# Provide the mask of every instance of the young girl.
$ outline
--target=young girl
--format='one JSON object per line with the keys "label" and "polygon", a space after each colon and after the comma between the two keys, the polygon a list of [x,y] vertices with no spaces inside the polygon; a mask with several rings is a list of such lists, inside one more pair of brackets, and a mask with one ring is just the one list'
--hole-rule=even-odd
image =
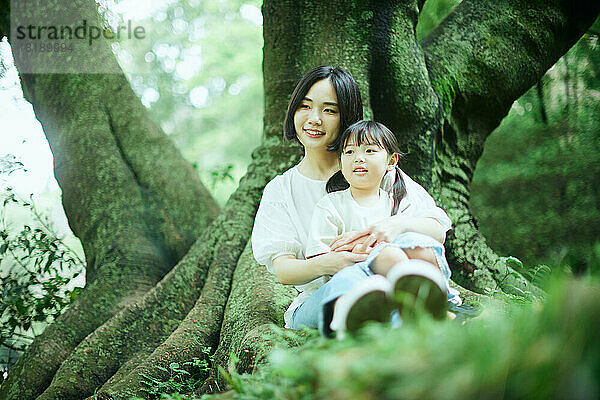
{"label": "young girl", "polygon": [[[316,204],[312,219],[305,255],[309,258],[330,252],[330,245],[338,236],[351,231],[361,231],[378,221],[397,214],[403,214],[407,217],[418,215],[417,208],[410,205],[402,172],[397,164],[401,155],[394,134],[382,124],[372,121],[360,121],[347,128],[337,140],[340,170],[329,179],[326,188],[329,193]],[[400,292],[411,292],[413,297],[404,295],[404,302],[412,300],[421,291],[425,308],[437,318],[443,315],[448,294],[447,281],[451,274],[444,256],[443,247],[439,244],[427,248],[427,252],[418,257],[425,261],[408,263],[410,251],[381,242],[369,261],[370,269],[378,275],[371,276],[353,287],[336,301],[331,328],[341,334],[346,330],[354,330],[367,320],[387,321],[391,311],[405,306],[397,296]],[[431,238],[414,232],[408,232],[398,236],[394,242],[403,241],[423,245],[431,244]],[[383,178],[392,173],[395,180],[389,193],[381,189]],[[376,262],[370,262],[378,253],[383,256],[378,258]],[[388,275],[388,281],[381,275]]]}

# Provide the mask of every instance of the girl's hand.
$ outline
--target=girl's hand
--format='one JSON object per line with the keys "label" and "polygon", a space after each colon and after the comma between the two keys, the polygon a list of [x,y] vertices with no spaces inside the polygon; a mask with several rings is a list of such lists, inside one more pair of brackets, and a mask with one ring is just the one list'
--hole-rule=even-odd
{"label": "girl's hand", "polygon": [[311,259],[312,260],[317,263],[320,269],[321,275],[333,275],[343,268],[365,260],[367,258],[367,254],[358,254],[347,251],[342,251],[332,252],[334,251],[317,256]]}
{"label": "girl's hand", "polygon": [[400,214],[397,214],[393,216],[377,222],[371,225],[367,230],[369,233],[369,239],[365,241],[366,244],[373,245],[382,242],[389,242],[391,241],[401,234],[410,230],[410,226],[415,222],[412,217]]}

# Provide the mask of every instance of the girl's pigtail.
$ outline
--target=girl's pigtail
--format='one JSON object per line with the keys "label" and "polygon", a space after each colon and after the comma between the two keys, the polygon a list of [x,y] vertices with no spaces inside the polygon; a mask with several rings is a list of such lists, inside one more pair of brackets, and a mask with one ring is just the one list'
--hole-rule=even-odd
{"label": "girl's pigtail", "polygon": [[337,191],[344,190],[349,188],[349,184],[343,176],[341,171],[337,171],[327,182],[326,185],[326,189],[327,193],[331,193]]}
{"label": "girl's pigtail", "polygon": [[391,192],[393,199],[393,205],[391,214],[392,216],[396,214],[398,210],[401,200],[406,196],[407,192],[405,183],[400,169],[397,165],[395,168],[395,177]]}

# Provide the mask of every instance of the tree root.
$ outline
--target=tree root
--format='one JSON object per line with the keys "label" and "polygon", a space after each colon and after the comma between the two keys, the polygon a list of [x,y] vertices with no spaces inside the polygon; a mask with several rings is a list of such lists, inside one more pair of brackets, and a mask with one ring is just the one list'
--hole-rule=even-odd
{"label": "tree root", "polygon": [[136,301],[155,285],[159,277],[148,275],[133,279],[131,275],[117,272],[126,270],[125,266],[107,267],[116,274],[97,279],[88,286],[66,312],[57,318],[32,344],[11,369],[8,379],[0,386],[0,398],[25,400],[37,397],[50,383],[55,373],[61,364],[84,338],[121,309]]}
{"label": "tree root", "polygon": [[149,353],[161,343],[176,327],[192,306],[200,291],[206,276],[206,267],[198,266],[197,260],[211,259],[214,239],[207,235],[206,243],[197,242],[186,256],[171,272],[140,300],[119,312],[78,345],[76,349],[63,363],[57,372],[52,382],[40,399],[71,398],[78,398],[90,396],[97,387],[101,386],[131,357],[144,349]]}
{"label": "tree root", "polygon": [[219,248],[220,257],[216,258],[210,267],[207,278],[200,295],[194,306],[185,318],[162,344],[155,349],[152,353],[121,380],[109,385],[105,385],[99,393],[99,398],[118,399],[144,395],[141,390],[144,386],[143,381],[147,380],[146,375],[155,379],[167,379],[169,374],[160,368],[168,369],[171,363],[176,362],[181,365],[185,362],[190,362],[195,358],[201,360],[210,361],[206,349],[215,348],[218,342],[218,333],[220,328],[226,302],[229,295],[232,276],[237,260],[237,255],[242,251],[236,249],[245,243],[240,243],[232,248]]}
{"label": "tree root", "polygon": [[230,366],[231,357],[239,357],[246,334],[259,326],[267,324],[275,324],[283,327],[283,313],[297,292],[291,287],[282,285],[276,280],[275,276],[267,271],[265,267],[257,264],[253,257],[249,242],[241,256],[234,274],[231,291],[226,308],[219,341],[219,345],[214,355],[213,365],[210,373],[199,393],[206,393],[213,392],[217,387],[221,388],[226,387],[227,383],[218,368],[222,367],[227,371]]}

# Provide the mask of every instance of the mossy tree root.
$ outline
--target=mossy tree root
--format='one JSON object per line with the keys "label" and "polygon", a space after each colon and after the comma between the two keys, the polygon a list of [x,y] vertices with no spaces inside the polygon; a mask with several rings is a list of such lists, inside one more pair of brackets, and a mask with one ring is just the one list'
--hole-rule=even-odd
{"label": "mossy tree root", "polygon": [[211,392],[218,388],[223,388],[228,384],[220,373],[219,367],[232,371],[231,357],[235,358],[242,356],[240,352],[247,334],[259,326],[267,324],[275,324],[283,327],[283,313],[296,294],[295,289],[282,285],[276,280],[275,276],[267,271],[265,267],[257,264],[253,257],[250,244],[249,243],[241,256],[234,274],[231,292],[227,303],[218,346],[213,357],[213,364],[209,375],[199,393],[206,393]]}
{"label": "mossy tree root", "polygon": [[[187,362],[191,362],[195,358],[210,362],[209,354],[205,349],[213,349],[217,347],[220,329],[225,307],[230,291],[231,281],[237,260],[247,239],[238,231],[239,227],[228,226],[225,230],[229,237],[225,242],[227,246],[218,246],[217,255],[210,267],[207,278],[200,295],[192,309],[165,341],[121,380],[107,385],[100,390],[98,394],[100,399],[124,399],[133,396],[143,396],[144,381],[151,377],[158,380],[168,380],[168,373],[161,368],[168,370],[170,363],[177,362],[182,367],[194,372],[192,367],[183,365]],[[250,235],[247,228],[245,234]]]}
{"label": "mossy tree root", "polygon": [[164,340],[184,317],[192,306],[203,284],[206,273],[205,268],[197,265],[197,258],[202,252],[201,246],[194,245],[191,250],[189,257],[185,257],[170,273],[140,300],[123,309],[81,342],[69,357],[63,363],[57,372],[52,382],[40,398],[44,399],[67,398],[80,398],[93,394],[95,389],[105,383],[118,369],[121,365],[140,351],[149,353]]}
{"label": "mossy tree root", "polygon": [[[227,336],[228,329],[222,327],[223,315],[228,299],[237,298],[235,293],[230,293],[232,276],[243,249],[247,247],[245,255],[242,259],[243,266],[253,259],[248,241],[263,187],[275,174],[290,167],[297,159],[296,145],[291,147],[277,138],[266,142],[253,153],[253,161],[239,187],[225,206],[224,212],[210,230],[216,232],[217,240],[213,255],[214,259],[209,271],[209,276],[194,307],[187,316],[164,343],[120,381],[114,381],[98,392],[107,398],[123,398],[135,393],[140,394],[142,374],[159,379],[164,377],[164,372],[158,366],[165,368],[172,362],[180,362],[184,356],[189,362],[195,357],[199,359],[207,359],[204,348],[228,348],[219,338],[219,334]],[[250,277],[238,282],[236,286],[250,284]],[[273,302],[268,292],[261,301]],[[261,279],[260,274],[267,271],[262,271],[255,275],[251,279]],[[279,290],[284,289],[282,285],[277,283]],[[173,350],[176,345],[180,350]],[[240,320],[245,316],[239,316]]]}
{"label": "mossy tree root", "polygon": [[[0,398],[15,399],[32,399],[37,397],[50,383],[54,374],[61,364],[83,339],[122,308],[134,302],[141,297],[156,284],[158,278],[150,275],[145,276],[141,274],[133,280],[130,274],[123,273],[96,280],[87,287],[66,312],[57,318],[31,345],[11,369],[9,377],[2,385],[0,392]],[[117,272],[122,268],[115,268],[110,271]]]}

